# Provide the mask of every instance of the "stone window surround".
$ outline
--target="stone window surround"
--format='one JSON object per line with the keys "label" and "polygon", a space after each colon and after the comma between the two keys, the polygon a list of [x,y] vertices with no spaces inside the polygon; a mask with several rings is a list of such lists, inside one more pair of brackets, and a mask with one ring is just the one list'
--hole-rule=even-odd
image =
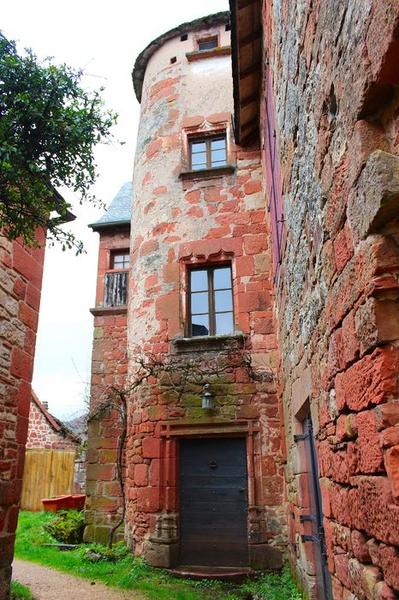
{"label": "stone window surround", "polygon": [[[236,319],[238,314],[238,297],[237,288],[235,283],[236,279],[234,256],[234,252],[221,250],[215,254],[201,255],[191,255],[181,257],[179,261],[180,269],[180,289],[182,317],[182,321],[184,324],[182,337],[173,339],[174,347],[180,351],[186,346],[208,345],[206,340],[210,340],[215,344],[219,339],[223,345],[226,339],[243,338],[241,331],[238,330]],[[188,335],[188,326],[190,317],[189,310],[189,274],[190,268],[197,267],[209,267],[222,266],[224,265],[230,265],[232,274],[234,332],[230,335],[224,335],[218,336],[214,335],[208,336],[200,336],[192,337]],[[186,344],[179,344],[179,339],[186,341]],[[194,340],[193,344],[187,344],[188,340]]]}
{"label": "stone window surround", "polygon": [[[199,125],[183,127],[181,132],[182,136],[182,157],[181,161],[182,167],[182,171],[179,176],[182,179],[200,179],[212,177],[219,177],[225,174],[232,174],[235,170],[235,157],[233,153],[233,146],[231,122],[227,120],[216,122],[209,122],[206,118]],[[214,137],[219,135],[225,135],[226,139],[226,165],[219,167],[213,167],[195,171],[191,170],[190,149],[190,142],[196,138],[200,139],[206,137]]]}
{"label": "stone window surround", "polygon": [[[247,462],[248,492],[248,509],[256,507],[257,496],[255,471],[256,467],[255,454],[259,453],[259,443],[258,434],[260,430],[258,422],[251,420],[238,420],[233,422],[224,420],[213,419],[208,421],[188,420],[184,422],[169,421],[159,423],[157,433],[160,440],[160,458],[165,460],[166,469],[161,480],[161,489],[169,486],[178,488],[178,441],[182,438],[188,439],[198,437],[244,437],[246,440]],[[171,495],[161,493],[161,510],[174,512],[178,507],[173,503]],[[177,495],[173,498],[177,501]]]}

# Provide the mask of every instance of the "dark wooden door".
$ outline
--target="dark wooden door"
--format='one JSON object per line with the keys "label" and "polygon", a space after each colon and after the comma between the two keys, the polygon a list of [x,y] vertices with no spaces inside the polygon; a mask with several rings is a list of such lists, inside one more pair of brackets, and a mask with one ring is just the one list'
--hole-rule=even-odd
{"label": "dark wooden door", "polygon": [[246,566],[248,562],[247,511],[248,504],[247,491],[246,445],[244,438],[209,438],[205,439],[182,440],[180,446],[180,562],[185,565],[212,566]]}

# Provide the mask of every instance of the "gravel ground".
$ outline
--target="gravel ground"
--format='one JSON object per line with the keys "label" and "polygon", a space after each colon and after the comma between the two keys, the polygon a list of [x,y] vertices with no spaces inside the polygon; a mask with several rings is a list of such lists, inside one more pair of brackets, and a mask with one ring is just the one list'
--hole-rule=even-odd
{"label": "gravel ground", "polygon": [[15,559],[13,563],[13,578],[28,587],[34,595],[37,600],[145,600],[144,596],[138,592],[132,591],[119,591],[114,588],[109,588],[100,583],[72,576],[31,562]]}

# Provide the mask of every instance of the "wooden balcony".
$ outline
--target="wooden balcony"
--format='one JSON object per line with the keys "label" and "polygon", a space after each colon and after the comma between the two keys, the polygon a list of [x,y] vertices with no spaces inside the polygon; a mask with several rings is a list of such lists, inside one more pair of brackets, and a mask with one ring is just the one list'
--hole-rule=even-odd
{"label": "wooden balcony", "polygon": [[104,280],[104,307],[109,307],[126,306],[128,293],[128,271],[115,270],[106,272]]}

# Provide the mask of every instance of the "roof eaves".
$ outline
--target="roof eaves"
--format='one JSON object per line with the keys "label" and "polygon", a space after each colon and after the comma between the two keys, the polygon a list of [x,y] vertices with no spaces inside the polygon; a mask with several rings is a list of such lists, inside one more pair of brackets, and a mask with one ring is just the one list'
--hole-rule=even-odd
{"label": "roof eaves", "polygon": [[92,229],[93,231],[97,231],[110,228],[122,226],[130,226],[131,222],[130,220],[120,220],[118,221],[111,221],[97,222],[89,224],[88,227]]}
{"label": "roof eaves", "polygon": [[42,413],[52,428],[58,433],[63,433],[68,437],[70,437],[73,441],[77,443],[81,443],[81,439],[75,434],[71,431],[60,421],[50,413],[39,399],[33,390],[32,390],[31,394],[32,398],[36,405]]}

